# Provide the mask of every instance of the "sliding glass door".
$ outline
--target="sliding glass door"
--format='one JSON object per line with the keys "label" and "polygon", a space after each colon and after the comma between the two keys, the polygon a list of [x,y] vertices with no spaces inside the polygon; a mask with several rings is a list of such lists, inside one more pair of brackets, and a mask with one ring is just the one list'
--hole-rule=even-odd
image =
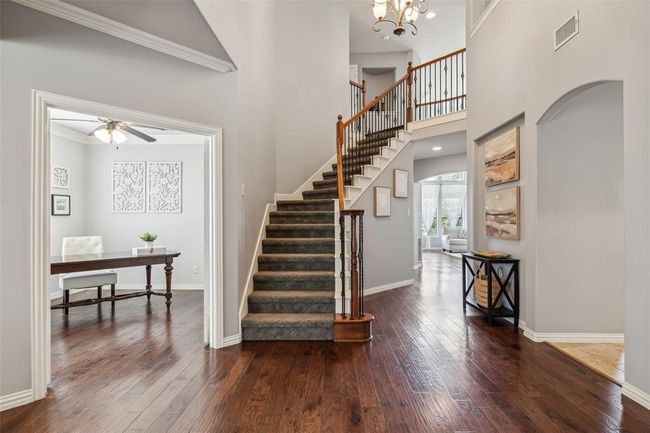
{"label": "sliding glass door", "polygon": [[440,238],[449,229],[456,229],[460,231],[466,231],[467,223],[467,189],[466,172],[456,172],[437,176],[421,181],[422,207],[421,211],[422,249],[436,249],[441,247]]}

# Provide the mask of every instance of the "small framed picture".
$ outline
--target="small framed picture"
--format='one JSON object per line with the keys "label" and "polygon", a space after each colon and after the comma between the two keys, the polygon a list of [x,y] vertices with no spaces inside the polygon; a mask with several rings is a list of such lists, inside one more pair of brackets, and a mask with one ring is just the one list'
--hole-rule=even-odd
{"label": "small framed picture", "polygon": [[67,216],[71,215],[71,199],[70,195],[51,194],[51,215],[56,216]]}
{"label": "small framed picture", "polygon": [[375,187],[374,192],[375,192],[374,203],[374,213],[376,217],[389,217],[391,213],[391,187]]}
{"label": "small framed picture", "polygon": [[397,169],[393,169],[393,181],[394,197],[399,198],[408,198],[408,182],[409,176],[407,171]]}

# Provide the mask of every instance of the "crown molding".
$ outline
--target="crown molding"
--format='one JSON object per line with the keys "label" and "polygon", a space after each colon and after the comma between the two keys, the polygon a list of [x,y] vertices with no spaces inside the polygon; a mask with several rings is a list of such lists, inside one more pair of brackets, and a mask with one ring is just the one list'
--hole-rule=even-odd
{"label": "crown molding", "polygon": [[236,69],[233,64],[215,57],[151,34],[121,23],[59,0],[11,0],[22,5],[75,23],[101,32],[166,54],[207,68],[222,73],[232,72]]}
{"label": "crown molding", "polygon": [[469,38],[472,38],[487,19],[492,13],[496,7],[500,0],[492,0],[490,4],[486,8],[477,19],[472,26],[469,32]]}

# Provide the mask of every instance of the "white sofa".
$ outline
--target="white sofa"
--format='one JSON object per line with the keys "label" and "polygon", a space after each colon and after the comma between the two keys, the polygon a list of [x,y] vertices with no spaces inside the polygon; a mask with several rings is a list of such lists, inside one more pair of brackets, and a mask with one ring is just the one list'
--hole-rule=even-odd
{"label": "white sofa", "polygon": [[445,227],[443,230],[443,234],[441,237],[441,245],[443,251],[454,252],[467,252],[467,247],[468,243],[466,234],[464,229],[460,229],[450,228]]}

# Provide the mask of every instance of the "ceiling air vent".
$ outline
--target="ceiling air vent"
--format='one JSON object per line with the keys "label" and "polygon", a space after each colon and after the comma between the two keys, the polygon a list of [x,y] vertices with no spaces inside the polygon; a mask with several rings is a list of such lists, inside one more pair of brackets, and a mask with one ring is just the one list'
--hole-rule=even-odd
{"label": "ceiling air vent", "polygon": [[554,38],[554,50],[558,50],[562,46],[565,44],[579,32],[579,26],[578,11],[576,11],[574,15],[565,22],[555,31]]}

